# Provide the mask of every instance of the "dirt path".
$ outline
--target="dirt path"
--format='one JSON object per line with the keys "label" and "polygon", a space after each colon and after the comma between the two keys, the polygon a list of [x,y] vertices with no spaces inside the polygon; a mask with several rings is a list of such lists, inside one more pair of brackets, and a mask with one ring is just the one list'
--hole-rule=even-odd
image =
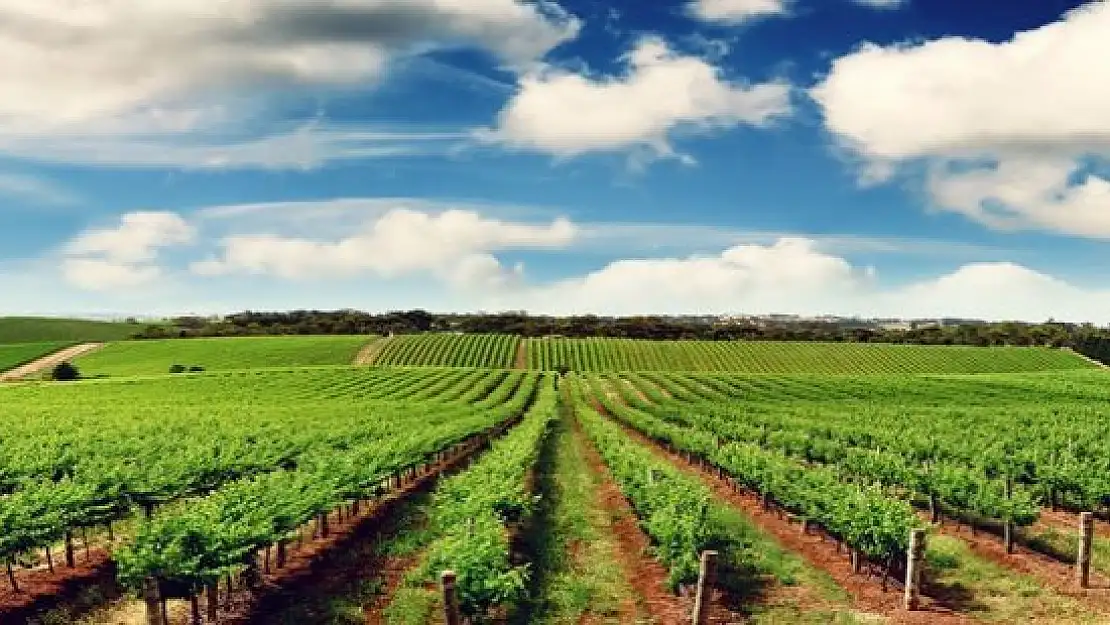
{"label": "dirt path", "polygon": [[22,380],[36,374],[50,369],[62,362],[71,361],[79,357],[100,349],[104,347],[104,343],[86,343],[69,347],[53,353],[36,360],[0,374],[0,382],[8,382]]}
{"label": "dirt path", "polygon": [[514,368],[518,370],[525,370],[529,368],[527,341],[523,336],[518,343],[515,356]]}
{"label": "dirt path", "polygon": [[372,340],[360,349],[354,360],[353,364],[357,366],[366,366],[373,365],[383,349],[393,340],[392,336],[388,337],[380,337]]}

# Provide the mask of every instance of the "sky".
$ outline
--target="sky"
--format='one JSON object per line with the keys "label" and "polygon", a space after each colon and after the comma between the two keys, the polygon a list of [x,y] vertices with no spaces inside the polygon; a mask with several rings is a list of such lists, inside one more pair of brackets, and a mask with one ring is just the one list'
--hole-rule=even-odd
{"label": "sky", "polygon": [[143,316],[296,309],[506,311],[559,314],[820,314],[1110,323],[1110,2],[906,0],[165,0],[6,0],[0,4],[0,314]]}

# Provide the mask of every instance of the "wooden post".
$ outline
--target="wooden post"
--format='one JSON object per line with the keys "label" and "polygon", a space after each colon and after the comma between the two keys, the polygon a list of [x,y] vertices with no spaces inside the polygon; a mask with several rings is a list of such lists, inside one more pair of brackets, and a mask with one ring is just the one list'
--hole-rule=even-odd
{"label": "wooden post", "polygon": [[207,599],[206,603],[207,613],[207,618],[209,622],[214,623],[218,622],[219,618],[218,607],[219,609],[219,600],[218,579],[207,585],[206,593]]}
{"label": "wooden post", "polygon": [[73,569],[76,565],[75,560],[72,530],[66,529],[65,534],[65,556],[66,566]]}
{"label": "wooden post", "polygon": [[[1005,520],[1003,528],[1003,533],[1004,547],[1007,554],[1012,554],[1014,549],[1014,525],[1012,520]],[[1005,484],[1005,495],[1008,501],[1012,497],[1013,483],[1011,479],[1007,477]]]}
{"label": "wooden post", "polygon": [[160,593],[156,578],[148,577],[143,580],[143,595],[146,608],[146,619],[147,625],[163,625],[161,609]]}
{"label": "wooden post", "polygon": [[203,625],[203,621],[199,603],[199,593],[193,592],[190,596],[191,625]]}
{"label": "wooden post", "polygon": [[920,605],[920,589],[923,565],[926,546],[926,535],[924,530],[917,529],[911,531],[910,542],[907,555],[906,578],[905,584],[904,605],[905,609],[910,611],[917,610]]}
{"label": "wooden post", "polygon": [[456,582],[456,574],[450,570],[441,572],[441,580],[443,596],[443,601],[445,621],[446,625],[459,625],[460,618],[455,586]]}
{"label": "wooden post", "polygon": [[1083,512],[1080,516],[1080,536],[1079,551],[1077,557],[1076,569],[1077,581],[1080,588],[1089,588],[1091,552],[1094,532],[1093,515],[1091,512]]}
{"label": "wooden post", "polygon": [[699,577],[697,585],[697,590],[693,616],[693,625],[706,625],[708,621],[711,597],[716,581],[716,563],[718,552],[706,550],[701,555]]}

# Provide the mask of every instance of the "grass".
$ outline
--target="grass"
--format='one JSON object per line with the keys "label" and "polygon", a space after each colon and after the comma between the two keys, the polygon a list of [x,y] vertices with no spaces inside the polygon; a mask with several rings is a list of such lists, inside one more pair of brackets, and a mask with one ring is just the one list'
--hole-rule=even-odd
{"label": "grass", "polygon": [[74,319],[40,318],[34,317],[0,317],[0,344],[51,342],[75,343],[80,342],[102,342],[126,340],[144,328],[144,324],[134,324]]}
{"label": "grass", "polygon": [[64,342],[39,342],[35,343],[13,344],[0,344],[0,372],[5,372],[69,346],[72,343]]}
{"label": "grass", "polygon": [[549,449],[542,457],[538,469],[537,484],[542,497],[537,516],[537,531],[532,534],[530,549],[535,555],[536,593],[532,610],[534,623],[579,623],[586,613],[603,620],[616,618],[623,602],[632,597],[633,592],[619,563],[616,540],[610,528],[612,521],[604,510],[595,503],[595,494],[600,488],[600,478],[589,469],[581,442],[570,434],[565,420],[560,420],[548,443]]}
{"label": "grass", "polygon": [[1015,572],[975,556],[968,545],[957,537],[930,535],[926,558],[928,577],[927,593],[944,598],[950,606],[977,619],[1001,623],[1058,622],[1075,623],[1096,623],[1099,618],[1072,599],[1054,592],[1032,578]]}
{"label": "grass", "polygon": [[100,350],[79,359],[76,363],[85,377],[107,376],[111,377],[167,374],[171,365],[199,366],[209,371],[325,365],[341,365],[351,363],[361,347],[372,338],[365,336],[283,336],[277,337],[210,338],[134,341],[113,343]]}
{"label": "grass", "polygon": [[527,349],[531,368],[554,370],[563,364],[574,371],[599,372],[628,371],[720,371],[767,374],[838,374],[1006,373],[1082,369],[1095,368],[1094,364],[1069,351],[1046,348],[1017,347],[930,346],[851,343],[712,341],[658,341],[598,338],[578,339],[541,338],[528,340]]}

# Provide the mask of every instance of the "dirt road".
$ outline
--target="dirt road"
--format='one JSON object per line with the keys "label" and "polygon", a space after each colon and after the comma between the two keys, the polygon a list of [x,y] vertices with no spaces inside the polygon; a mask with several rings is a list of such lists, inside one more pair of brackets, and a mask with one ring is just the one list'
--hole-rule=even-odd
{"label": "dirt road", "polygon": [[70,361],[78,357],[102,348],[104,343],[85,343],[66,348],[6,372],[0,374],[0,382],[8,382],[21,380],[43,371],[47,370],[64,361]]}

